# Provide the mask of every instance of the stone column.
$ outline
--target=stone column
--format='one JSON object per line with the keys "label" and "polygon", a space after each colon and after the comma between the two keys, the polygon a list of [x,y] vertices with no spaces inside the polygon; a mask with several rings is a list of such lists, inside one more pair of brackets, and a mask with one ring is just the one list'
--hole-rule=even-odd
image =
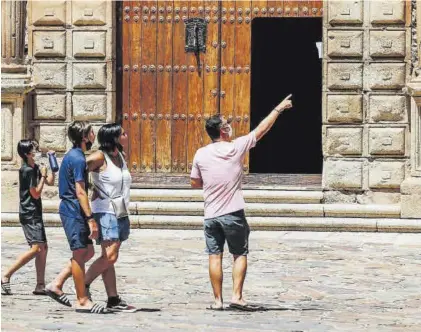
{"label": "stone column", "polygon": [[417,23],[421,22],[421,5],[416,1],[412,1],[412,25],[413,29],[412,34],[412,61],[413,71],[407,87],[408,92],[411,98],[410,120],[411,118],[410,137],[411,146],[410,153],[410,170],[408,175],[401,185],[402,203],[402,208],[401,215],[405,218],[421,218],[421,68],[420,64],[421,48],[420,40],[421,32],[421,26]]}
{"label": "stone column", "polygon": [[2,38],[1,89],[2,94],[1,99],[2,106],[1,113],[2,137],[2,168],[3,170],[17,165],[16,146],[17,142],[22,138],[23,132],[23,116],[22,112],[24,103],[25,94],[31,89],[30,78],[25,61],[25,41],[26,19],[26,1],[2,1]]}
{"label": "stone column", "polygon": [[25,59],[25,52],[24,48],[25,40],[26,1],[2,1],[2,66],[13,64],[22,65]]}
{"label": "stone column", "polygon": [[25,128],[24,123],[25,116],[24,109],[26,93],[31,89],[30,76],[26,62],[25,42],[26,22],[26,1],[2,1],[2,48],[1,77],[1,157],[2,179],[2,203],[3,211],[14,211],[18,209],[18,169],[20,165],[20,159],[17,154],[16,149],[18,141],[24,137]]}
{"label": "stone column", "polygon": [[411,121],[411,168],[409,176],[401,183],[401,195],[402,193],[401,202],[401,216],[404,218],[421,218],[421,81],[416,88],[412,82],[411,84],[410,93],[412,94]]}

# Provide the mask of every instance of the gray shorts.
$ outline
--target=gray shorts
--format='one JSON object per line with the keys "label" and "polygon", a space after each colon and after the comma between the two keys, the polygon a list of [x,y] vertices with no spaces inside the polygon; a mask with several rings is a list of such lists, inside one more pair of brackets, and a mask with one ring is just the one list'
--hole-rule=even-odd
{"label": "gray shorts", "polygon": [[229,252],[234,255],[248,255],[248,242],[250,230],[243,209],[235,212],[214,218],[205,219],[204,224],[204,230],[207,250],[206,250],[209,255],[223,253],[224,249],[225,240],[227,240]]}
{"label": "gray shorts", "polygon": [[42,219],[34,218],[30,220],[21,218],[20,221],[26,239],[29,245],[30,246],[31,246],[36,243],[47,243],[45,228]]}

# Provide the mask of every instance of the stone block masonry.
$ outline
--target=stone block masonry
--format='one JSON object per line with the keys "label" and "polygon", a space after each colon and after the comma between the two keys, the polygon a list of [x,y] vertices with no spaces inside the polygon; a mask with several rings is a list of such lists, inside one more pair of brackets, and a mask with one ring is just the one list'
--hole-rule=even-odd
{"label": "stone block masonry", "polygon": [[323,180],[326,202],[331,201],[334,193],[338,193],[338,199],[354,197],[356,203],[364,204],[374,199],[384,202],[395,202],[400,192],[400,185],[409,174],[411,149],[410,145],[409,116],[410,98],[405,94],[411,66],[411,16],[412,4],[405,1],[328,1],[324,2],[324,64],[323,91],[324,96],[323,113],[323,153],[324,157]]}
{"label": "stone block masonry", "polygon": [[104,123],[113,121],[115,117],[115,86],[113,69],[114,51],[115,1],[30,1],[28,5],[28,29],[29,41],[28,58],[33,67],[33,78],[35,89],[31,96],[34,102],[34,111],[29,118],[29,126],[43,147],[54,149],[60,152],[65,152],[70,146],[66,133],[66,125],[74,120],[87,120],[94,123],[98,127]]}

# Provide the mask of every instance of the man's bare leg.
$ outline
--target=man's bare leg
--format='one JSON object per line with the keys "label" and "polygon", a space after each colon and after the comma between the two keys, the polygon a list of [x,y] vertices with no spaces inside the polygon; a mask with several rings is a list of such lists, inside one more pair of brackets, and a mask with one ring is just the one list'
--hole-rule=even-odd
{"label": "man's bare leg", "polygon": [[46,262],[48,250],[48,246],[45,242],[45,244],[40,244],[40,250],[38,254],[35,258],[36,273],[37,279],[37,284],[35,288],[35,292],[40,292],[44,291],[45,287],[45,276]]}
{"label": "man's bare leg", "polygon": [[234,260],[232,276],[233,280],[233,293],[231,303],[239,304],[242,305],[246,305],[246,302],[244,301],[242,293],[247,269],[247,256],[233,255]]}
{"label": "man's bare leg", "polygon": [[71,265],[72,274],[75,286],[77,299],[77,303],[76,308],[88,308],[92,307],[93,303],[89,299],[86,293],[85,282],[85,258],[87,249],[78,249],[73,251],[73,255]]}
{"label": "man's bare leg", "polygon": [[223,253],[217,254],[209,255],[209,274],[211,281],[212,286],[215,300],[211,308],[215,309],[222,308],[223,306],[222,290],[223,278],[222,261]]}
{"label": "man's bare leg", "polygon": [[[70,260],[69,262],[66,266],[53,281],[46,286],[46,290],[47,289],[55,293],[60,296],[64,293],[62,289],[63,289],[64,284],[67,280],[69,278],[72,276],[72,269],[71,271],[72,265]],[[87,245],[87,250],[84,257],[85,263],[89,261],[94,255],[94,248],[92,244]]]}

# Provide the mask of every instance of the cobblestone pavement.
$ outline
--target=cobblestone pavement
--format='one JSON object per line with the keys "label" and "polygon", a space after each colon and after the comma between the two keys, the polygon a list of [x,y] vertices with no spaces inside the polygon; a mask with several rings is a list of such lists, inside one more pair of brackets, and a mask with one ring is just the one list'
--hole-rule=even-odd
{"label": "cobblestone pavement", "polygon": [[[250,302],[262,304],[274,310],[250,313],[233,311],[213,312],[204,309],[211,301],[211,290],[208,280],[206,257],[202,231],[133,230],[129,241],[123,245],[117,268],[118,286],[122,297],[140,308],[160,308],[159,312],[120,313],[106,316],[79,314],[44,297],[35,297],[31,293],[35,284],[34,262],[30,263],[15,275],[11,283],[16,296],[1,296],[2,331],[76,331],[80,330],[101,331],[137,331],[141,330],[160,331],[293,331],[421,331],[421,237],[417,234],[275,232],[252,232],[248,274],[245,287],[245,296]],[[62,229],[48,228],[47,233],[49,240],[49,252],[47,270],[47,280],[51,280],[71,256]],[[25,248],[25,242],[20,228],[2,228],[2,272]],[[224,259],[225,283],[224,287],[225,299],[229,301],[231,294],[231,258],[227,255]],[[103,282],[98,279],[92,286],[94,300],[105,300]],[[65,289],[74,301],[73,281],[69,280]]]}

